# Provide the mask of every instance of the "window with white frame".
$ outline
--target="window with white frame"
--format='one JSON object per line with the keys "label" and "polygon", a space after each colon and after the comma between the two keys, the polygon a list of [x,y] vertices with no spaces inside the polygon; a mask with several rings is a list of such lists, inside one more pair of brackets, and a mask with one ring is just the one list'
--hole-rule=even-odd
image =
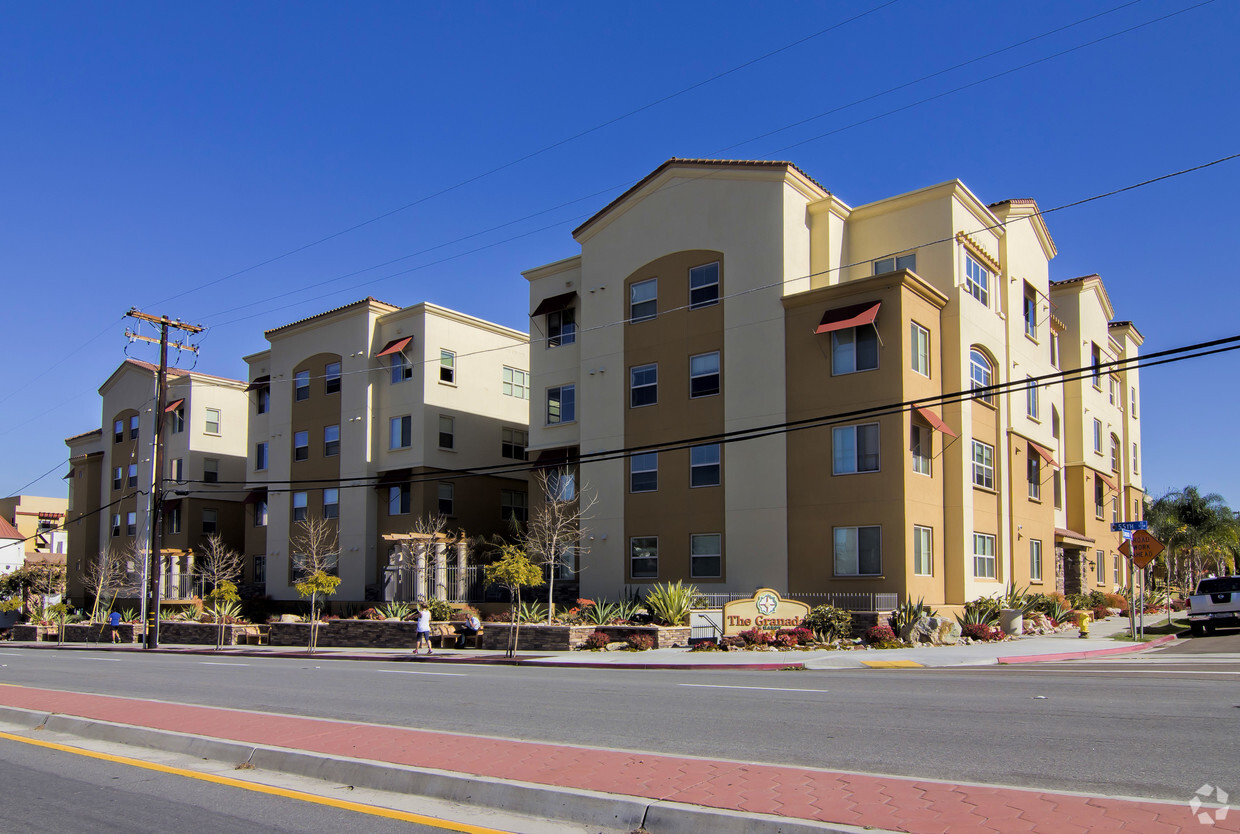
{"label": "window with white frame", "polygon": [[1112,559],[1113,571],[1113,580],[1114,584],[1119,585],[1121,581],[1121,563],[1119,558],[1117,555],[1113,555]]}
{"label": "window with white frame", "polygon": [[630,407],[634,408],[656,404],[658,399],[657,392],[657,383],[658,371],[656,363],[631,367],[630,372]]}
{"label": "window with white frame", "polygon": [[[184,458],[176,458],[171,461],[170,475],[173,480],[179,482],[184,482]],[[265,443],[260,445],[265,447]],[[264,449],[264,455],[266,450]]]}
{"label": "window with white frame", "polygon": [[1104,485],[1102,479],[1095,474],[1094,479],[1095,487],[1094,492],[1095,514],[1096,518],[1100,520],[1104,518],[1105,506],[1105,494]]}
{"label": "window with white frame", "polygon": [[292,518],[294,522],[306,521],[308,512],[308,492],[292,492]]}
{"label": "window with white frame", "polygon": [[323,504],[322,513],[324,519],[332,519],[339,518],[339,490],[336,488],[324,488],[322,495]]}
{"label": "window with white frame", "polygon": [[123,489],[125,478],[125,472],[124,468],[119,466],[114,468],[113,473],[113,489],[116,490]]}
{"label": "window with white frame", "polygon": [[519,490],[501,490],[501,519],[505,521],[514,520],[524,524],[528,521],[528,492]]}
{"label": "window with white frame", "polygon": [[1052,437],[1057,440],[1060,438],[1060,418],[1058,410],[1056,406],[1052,403],[1051,410],[1051,425]]}
{"label": "window with white frame", "polygon": [[1098,454],[1102,454],[1102,424],[1100,420],[1096,418],[1093,421],[1093,451]]}
{"label": "window with white frame", "polygon": [[[975,348],[970,350],[970,366],[971,388],[975,390],[988,388],[994,384],[994,367],[989,358],[980,350]],[[977,399],[992,405],[994,404],[994,392],[992,391],[977,396]]]}
{"label": "window with white frame", "polygon": [[135,536],[137,532],[136,512],[128,512],[126,515],[126,536]]}
{"label": "window with white frame", "polygon": [[546,424],[551,425],[575,421],[575,385],[564,385],[547,389]]}
{"label": "window with white frame", "polygon": [[1027,282],[1024,286],[1023,308],[1024,328],[1025,335],[1032,339],[1036,340],[1038,336],[1038,324],[1037,305],[1038,297],[1037,290]]}
{"label": "window with white frame", "polygon": [[266,499],[259,499],[254,504],[254,527],[259,528],[268,526],[268,504]]}
{"label": "window with white frame", "polygon": [[438,436],[438,445],[440,449],[450,450],[454,449],[455,431],[455,424],[454,417],[440,414],[438,419],[439,421]]}
{"label": "window with white frame", "polygon": [[504,395],[526,400],[530,399],[530,375],[528,371],[511,367],[503,366],[502,391]]}
{"label": "window with white frame", "polygon": [[206,434],[218,435],[220,432],[220,409],[207,408],[205,411],[205,419],[204,430]]}
{"label": "window with white frame", "polygon": [[304,401],[309,399],[310,393],[310,375],[308,370],[296,372],[294,381],[295,383],[295,401]]}
{"label": "window with white frame", "polygon": [[630,284],[630,322],[634,323],[655,318],[657,314],[657,277],[647,280]]}
{"label": "window with white frame", "polygon": [[1101,374],[1102,352],[1100,346],[1095,343],[1091,343],[1091,355],[1092,377],[1093,386],[1097,390],[1101,390]]}
{"label": "window with white frame", "polygon": [[913,571],[915,575],[926,576],[932,575],[933,563],[933,552],[932,548],[933,534],[932,527],[915,525],[913,529]]}
{"label": "window with white frame", "polygon": [[994,490],[994,446],[974,439],[972,443],[972,477],[974,486]]}
{"label": "window with white frame", "polygon": [[125,424],[123,420],[117,419],[114,423],[114,443],[122,443],[125,439]]}
{"label": "window with white frame", "polygon": [[547,347],[551,348],[574,343],[576,330],[574,308],[567,308],[560,311],[552,312],[547,314],[547,330],[548,336]]}
{"label": "window with white frame", "polygon": [[164,530],[166,534],[173,535],[180,534],[182,530],[182,519],[180,506],[166,510],[164,518]]}
{"label": "window with white frame", "polygon": [[1032,376],[1027,376],[1026,403],[1027,416],[1033,420],[1040,420],[1040,395],[1039,388]]}
{"label": "window with white frame", "polygon": [[1122,397],[1119,392],[1119,384],[1117,379],[1113,376],[1108,378],[1108,390],[1109,402],[1112,406],[1117,404],[1122,408]]}
{"label": "window with white frame", "polygon": [[399,384],[412,379],[413,373],[413,367],[404,355],[399,351],[390,355],[389,361],[390,369],[390,384]]}
{"label": "window with white frame", "polygon": [[1119,501],[1118,496],[1113,496],[1111,500],[1111,519],[1114,524],[1120,521],[1119,512]]}
{"label": "window with white frame", "polygon": [[340,429],[339,425],[324,426],[324,457],[338,456],[340,453]]}
{"label": "window with white frame", "polygon": [[202,536],[210,536],[218,533],[218,512],[216,509],[208,508],[202,510]]}
{"label": "window with white frame", "polygon": [[308,435],[308,431],[298,431],[294,433],[294,461],[304,461],[308,460],[308,452],[309,446]]}
{"label": "window with white frame", "polygon": [[630,538],[630,574],[633,579],[646,579],[658,577],[658,537],[648,536]]}
{"label": "window with white frame", "polygon": [[832,429],[833,450],[833,474],[837,475],[879,471],[880,462],[879,447],[879,423],[851,426],[836,427]]}
{"label": "window with white frame", "polygon": [[121,534],[121,518],[120,514],[113,514],[111,522],[111,533],[112,537],[119,537]]}
{"label": "window with white frame", "polygon": [[452,516],[454,513],[454,483],[438,483],[438,498],[437,509],[439,514],[446,516]]}
{"label": "window with white frame", "polygon": [[412,423],[410,415],[390,418],[389,449],[399,449],[410,448],[412,439]]}
{"label": "window with white frame", "polygon": [[720,392],[720,356],[718,351],[690,356],[690,397],[695,398],[716,395]]}
{"label": "window with white frame", "polygon": [[1028,499],[1036,501],[1041,501],[1041,459],[1039,455],[1030,448],[1027,455],[1027,481]]}
{"label": "window with white frame", "polygon": [[440,354],[439,382],[449,384],[456,384],[457,380],[456,369],[456,353],[445,349],[441,349]]}
{"label": "window with white frame", "polygon": [[989,298],[991,273],[985,266],[970,253],[966,252],[965,257],[966,288],[969,294],[985,306],[989,307]]}
{"label": "window with white frame", "polygon": [[1134,442],[1132,445],[1132,470],[1133,474],[1139,474],[1139,448],[1138,444]]}
{"label": "window with white frame", "polygon": [[1057,470],[1052,470],[1053,492],[1053,496],[1054,508],[1058,510],[1063,510],[1061,473]]}
{"label": "window with white frame", "polygon": [[171,433],[176,434],[184,432],[185,428],[185,412],[183,406],[179,406],[170,413],[170,429]]}
{"label": "window with white frame", "polygon": [[630,460],[630,493],[651,492],[658,490],[658,452],[647,452],[631,455]]}
{"label": "window with white frame", "polygon": [[253,557],[253,582],[257,584],[264,584],[266,571],[266,555],[257,555]]}
{"label": "window with white frame", "polygon": [[912,421],[910,435],[910,447],[914,472],[920,474],[928,476],[932,474],[931,468],[932,450],[932,433],[930,428]]}
{"label": "window with white frame", "polygon": [[1120,469],[1121,459],[1121,446],[1119,438],[1114,434],[1110,435],[1111,447],[1111,471],[1118,473]]}
{"label": "window with white frame", "polygon": [[206,483],[217,483],[219,479],[219,460],[212,458],[203,458],[203,481]]}
{"label": "window with white frame", "polygon": [[714,533],[708,534],[691,534],[690,550],[691,562],[691,578],[701,579],[708,578],[722,578],[722,569],[721,534]]}
{"label": "window with white frame", "polygon": [[689,270],[690,301],[689,306],[691,310],[713,305],[719,301],[719,279],[720,265],[718,261],[708,264],[694,267]]}
{"label": "window with white frame", "polygon": [[127,486],[132,488],[137,486],[138,477],[137,476],[137,464],[129,464],[127,471]]}
{"label": "window with white frame", "polygon": [[834,572],[836,576],[877,576],[882,574],[881,537],[881,526],[834,527]]}
{"label": "window with white frame", "polygon": [[1133,419],[1137,419],[1138,417],[1137,397],[1135,387],[1130,387],[1130,415]]}
{"label": "window with white frame", "polygon": [[929,346],[930,341],[928,330],[915,322],[910,322],[910,329],[911,370],[926,377],[930,377]]}
{"label": "window with white frame", "polygon": [[571,501],[576,497],[575,484],[575,478],[576,472],[574,466],[562,466],[547,471],[547,482],[546,486],[548,498],[555,501]]}
{"label": "window with white frame", "polygon": [[873,275],[884,274],[900,270],[908,270],[916,273],[916,253],[909,253],[903,255],[878,259],[873,262]]}
{"label": "window with white frame", "polygon": [[1106,553],[1102,550],[1095,550],[1096,558],[1097,581],[1099,585],[1105,583],[1106,573],[1105,565],[1106,559]]}
{"label": "window with white frame", "polygon": [[1042,543],[1040,540],[1030,539],[1030,577],[1032,581],[1041,581],[1043,577],[1042,552]]}
{"label": "window with white frame", "polygon": [[1050,339],[1050,358],[1051,364],[1055,369],[1060,369],[1060,343],[1059,334],[1052,332]]}
{"label": "window with white frame", "polygon": [[988,534],[973,533],[973,574],[975,578],[987,578],[992,579],[996,578],[996,536]]}
{"label": "window with white frame", "polygon": [[719,444],[706,444],[690,448],[690,487],[712,487],[721,485],[721,448]]}
{"label": "window with white frame", "polygon": [[528,445],[528,432],[524,430],[506,427],[502,427],[501,432],[501,456],[508,459],[521,460],[526,460],[526,449]]}
{"label": "window with white frame", "polygon": [[832,331],[832,375],[841,375],[877,369],[879,365],[878,336],[876,328],[872,325],[863,325],[855,327]]}
{"label": "window with white frame", "polygon": [[324,388],[325,394],[339,393],[341,386],[341,362],[333,362],[325,364],[324,377]]}
{"label": "window with white frame", "polygon": [[[131,415],[129,422],[129,435],[130,439],[138,439],[140,431],[140,419],[139,415]],[[217,413],[217,425],[218,423],[218,411]],[[218,431],[218,424],[217,426],[217,433]]]}
{"label": "window with white frame", "polygon": [[411,488],[409,482],[390,486],[388,490],[388,516],[406,515],[411,511]]}

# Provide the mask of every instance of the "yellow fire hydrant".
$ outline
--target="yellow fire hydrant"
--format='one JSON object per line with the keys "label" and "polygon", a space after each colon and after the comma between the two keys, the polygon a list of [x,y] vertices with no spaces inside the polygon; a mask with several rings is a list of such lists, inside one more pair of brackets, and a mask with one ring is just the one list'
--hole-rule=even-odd
{"label": "yellow fire hydrant", "polygon": [[1090,612],[1081,611],[1077,611],[1077,620],[1080,633],[1079,637],[1086,640],[1089,636],[1089,624],[1092,618]]}

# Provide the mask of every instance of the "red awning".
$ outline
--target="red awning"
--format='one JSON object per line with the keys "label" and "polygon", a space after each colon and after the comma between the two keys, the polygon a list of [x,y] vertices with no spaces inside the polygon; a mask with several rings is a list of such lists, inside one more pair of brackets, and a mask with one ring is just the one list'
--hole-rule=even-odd
{"label": "red awning", "polygon": [[270,388],[270,375],[265,375],[256,378],[248,384],[246,390],[247,392],[262,388]]}
{"label": "red awning", "polygon": [[1116,482],[1106,475],[1100,472],[1095,471],[1095,476],[1100,479],[1113,491],[1118,492],[1118,488]]}
{"label": "red awning", "polygon": [[404,350],[411,342],[414,337],[410,336],[394,340],[388,343],[383,350],[376,354],[376,357],[381,357],[393,354]]}
{"label": "red awning", "polygon": [[258,488],[250,491],[247,495],[243,502],[246,505],[258,503],[267,499],[267,488]]}
{"label": "red awning", "polygon": [[1060,465],[1055,461],[1053,452],[1031,441],[1028,441],[1031,448],[1050,466],[1055,469],[1059,469]]}
{"label": "red awning", "polygon": [[175,401],[167,405],[164,409],[165,413],[170,413],[174,411],[178,408],[185,402],[183,398]]}
{"label": "red awning", "polygon": [[542,300],[536,308],[530,315],[531,318],[537,316],[561,311],[573,305],[577,297],[576,291],[550,297]]}
{"label": "red awning", "polygon": [[820,334],[864,325],[873,324],[881,306],[881,302],[866,302],[860,304],[829,310],[825,313],[816,329],[814,334]]}
{"label": "red awning", "polygon": [[1079,545],[1084,544],[1091,544],[1095,542],[1095,539],[1088,537],[1083,534],[1064,528],[1055,528],[1055,538]]}
{"label": "red awning", "polygon": [[953,438],[957,438],[960,436],[936,415],[927,408],[918,406],[915,406],[916,413],[930,425],[934,429]]}

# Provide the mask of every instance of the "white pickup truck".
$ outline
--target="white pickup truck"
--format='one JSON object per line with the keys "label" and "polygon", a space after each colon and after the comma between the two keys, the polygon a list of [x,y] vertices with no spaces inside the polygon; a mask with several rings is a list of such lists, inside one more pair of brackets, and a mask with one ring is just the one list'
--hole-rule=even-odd
{"label": "white pickup truck", "polygon": [[1193,636],[1202,636],[1208,633],[1213,633],[1217,626],[1240,626],[1240,575],[1202,579],[1199,583],[1194,594],[1187,599],[1187,612]]}

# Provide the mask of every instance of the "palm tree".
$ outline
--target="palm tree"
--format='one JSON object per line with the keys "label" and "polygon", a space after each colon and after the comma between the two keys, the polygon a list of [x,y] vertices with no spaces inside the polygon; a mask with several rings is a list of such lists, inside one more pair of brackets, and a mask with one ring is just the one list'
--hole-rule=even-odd
{"label": "palm tree", "polygon": [[1210,568],[1213,572],[1228,572],[1234,568],[1240,545],[1240,524],[1222,496],[1215,493],[1202,494],[1195,485],[1171,491],[1146,506],[1146,515],[1152,534],[1167,546],[1167,579],[1169,585],[1177,584],[1189,589],[1193,588],[1201,574]]}

